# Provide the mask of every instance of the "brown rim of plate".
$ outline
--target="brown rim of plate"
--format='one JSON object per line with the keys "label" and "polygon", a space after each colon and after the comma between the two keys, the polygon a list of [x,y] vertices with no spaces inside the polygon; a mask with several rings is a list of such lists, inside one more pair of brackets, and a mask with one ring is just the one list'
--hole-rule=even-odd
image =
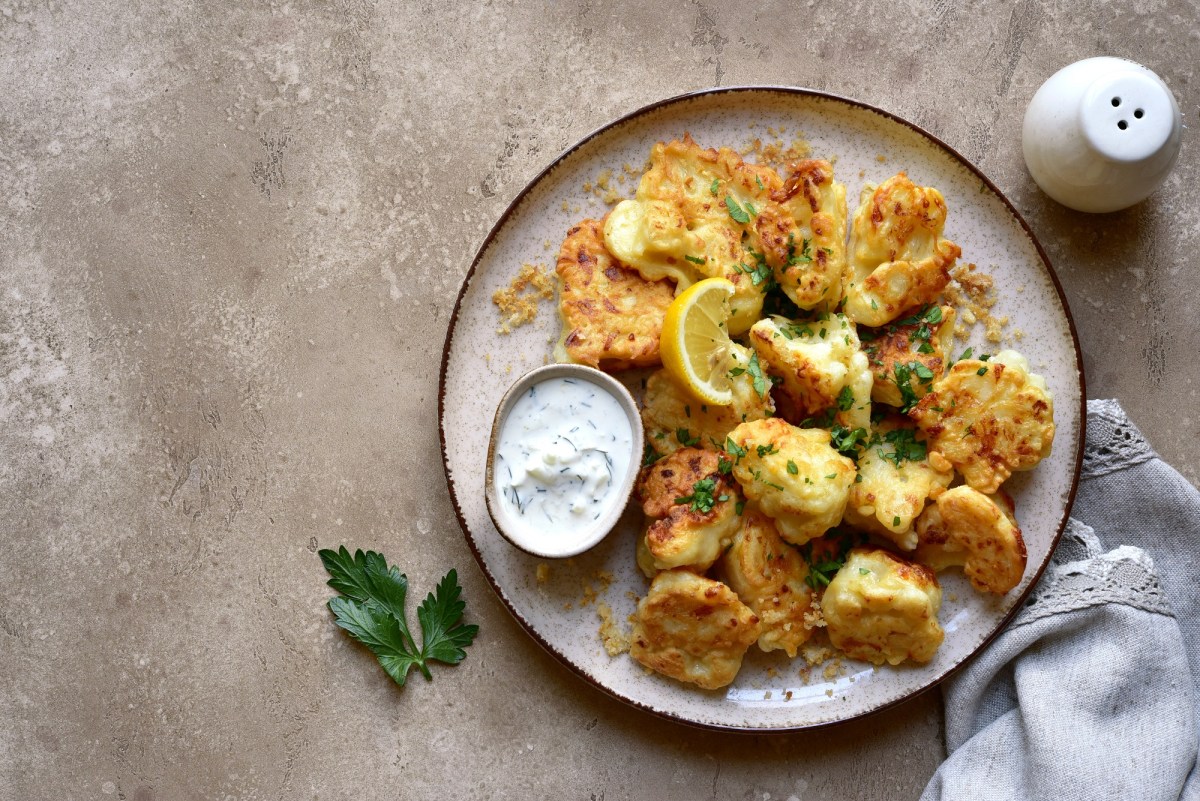
{"label": "brown rim of plate", "polygon": [[447,368],[451,343],[463,297],[482,257],[498,233],[532,189],[568,157],[598,136],[647,114],[678,103],[708,96],[749,92],[772,93],[829,100],[874,113],[907,127],[942,149],[983,182],[1004,204],[1032,243],[1055,288],[1071,334],[1080,389],[1080,426],[1073,477],[1061,520],[1049,551],[1051,555],[1060,541],[1076,497],[1081,472],[1087,425],[1086,390],[1082,356],[1077,329],[1062,286],[1044,250],[1028,224],[1012,203],[986,175],[955,149],[936,136],[902,117],[867,103],[824,91],[779,85],[741,85],[699,90],[667,98],[644,106],[594,130],[566,149],[529,181],[508,205],[481,243],[463,280],[449,319],[440,367],[438,390],[438,426],[444,473],[455,515],[478,565],[502,603],[531,638],[578,677],[611,697],[661,718],[701,729],[749,734],[784,733],[833,727],[878,713],[910,700],[940,684],[961,669],[992,643],[1022,607],[1051,560],[1049,556],[1037,570],[1029,584],[994,630],[966,657],[922,688],[870,710],[843,719],[802,725],[757,728],[724,725],[690,720],[623,695],[605,686],[553,648],[520,614],[501,590],[470,535],[449,474],[444,423]]}

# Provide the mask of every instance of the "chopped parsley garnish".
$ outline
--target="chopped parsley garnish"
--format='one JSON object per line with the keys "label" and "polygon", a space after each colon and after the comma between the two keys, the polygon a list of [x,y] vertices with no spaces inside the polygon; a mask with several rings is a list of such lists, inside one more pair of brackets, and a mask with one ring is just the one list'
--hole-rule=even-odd
{"label": "chopped parsley garnish", "polygon": [[710,193],[714,196],[718,195],[719,189],[719,179],[714,178],[710,187]]}
{"label": "chopped parsley garnish", "polygon": [[794,235],[789,232],[787,246],[787,257],[786,266],[789,267],[805,263],[811,263],[813,260],[810,240],[805,237],[802,241],[802,246],[799,254],[796,253]]}
{"label": "chopped parsley garnish", "polygon": [[851,387],[847,384],[841,391],[837,397],[837,406],[840,411],[848,411],[853,407],[855,400],[854,394]]}
{"label": "chopped parsley garnish", "polygon": [[725,202],[730,217],[735,221],[742,224],[746,224],[750,222],[750,214],[740,206],[736,200],[730,195],[726,195]]}
{"label": "chopped parsley garnish", "polygon": [[934,373],[924,364],[915,361],[904,364],[896,363],[893,368],[894,376],[894,381],[901,393],[902,403],[900,410],[903,414],[909,412],[918,402],[919,398],[911,382],[914,375],[918,378],[921,384],[929,385],[934,377]]}
{"label": "chopped parsley garnish", "polygon": [[701,440],[699,436],[693,436],[687,428],[678,428],[675,433],[678,442],[685,447],[693,447],[699,445]]}
{"label": "chopped parsley garnish", "polygon": [[689,504],[691,511],[697,511],[703,513],[707,513],[711,511],[716,502],[728,500],[728,496],[724,495],[717,497],[713,494],[716,489],[716,482],[711,477],[697,481],[693,484],[692,493],[687,496],[675,498],[675,504]]}
{"label": "chopped parsley garnish", "polygon": [[757,351],[751,356],[747,370],[752,379],[753,388],[760,398],[765,397],[768,387],[767,381],[763,373],[759,360]]}
{"label": "chopped parsley garnish", "polygon": [[394,566],[388,566],[385,558],[377,552],[357,550],[352,557],[344,545],[337,551],[323,549],[317,553],[331,577],[327,584],[341,594],[327,602],[338,626],[364,645],[376,656],[384,670],[398,684],[403,686],[410,669],[416,667],[427,680],[433,679],[428,666],[431,660],[453,665],[465,659],[465,648],[472,643],[478,632],[478,625],[464,625],[461,621],[465,608],[455,569],[451,569],[418,607],[417,615],[422,635],[422,645],[417,647],[406,620],[405,603],[408,586],[407,577]]}
{"label": "chopped parsley garnish", "polygon": [[651,465],[655,463],[663,457],[649,442],[645,442],[642,464],[643,467]]}
{"label": "chopped parsley garnish", "polygon": [[878,452],[881,458],[893,462],[898,469],[903,461],[920,461],[925,459],[927,455],[926,442],[915,440],[915,430],[910,428],[899,428],[888,432],[883,436],[881,442],[892,446],[892,451],[888,452],[882,447],[878,448]]}
{"label": "chopped parsley garnish", "polygon": [[809,573],[804,580],[814,591],[828,586],[833,578],[844,564],[844,557],[826,559],[809,565]]}
{"label": "chopped parsley garnish", "polygon": [[774,274],[763,253],[747,248],[746,252],[754,258],[755,262],[753,267],[744,263],[740,263],[734,266],[735,272],[748,275],[754,286],[764,285],[764,291],[769,291],[775,287]]}
{"label": "chopped parsley garnish", "polygon": [[792,475],[797,475],[799,471],[798,472],[798,467],[793,460],[788,460],[786,467],[788,473]]}
{"label": "chopped parsley garnish", "polygon": [[975,373],[979,376],[983,376],[988,372],[988,368],[985,366],[979,368]]}
{"label": "chopped parsley garnish", "polygon": [[703,265],[707,263],[706,258],[702,257],[694,257],[690,255],[684,255],[685,260],[691,263],[699,265]]}
{"label": "chopped parsley garnish", "polygon": [[851,429],[841,425],[835,425],[830,429],[832,446],[840,453],[857,461],[859,448],[868,440],[868,432],[862,427]]}
{"label": "chopped parsley garnish", "polygon": [[761,458],[779,452],[775,444],[772,443],[768,445],[759,445],[756,449],[758,457]]}

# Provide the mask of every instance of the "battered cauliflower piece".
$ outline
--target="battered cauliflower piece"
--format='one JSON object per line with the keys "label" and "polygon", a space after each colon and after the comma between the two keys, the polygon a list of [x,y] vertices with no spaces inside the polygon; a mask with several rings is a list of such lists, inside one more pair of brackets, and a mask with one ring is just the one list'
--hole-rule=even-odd
{"label": "battered cauliflower piece", "polygon": [[556,269],[559,280],[559,311],[562,322],[562,335],[555,359],[609,369],[651,366],[659,363],[659,342],[666,309],[674,297],[674,286],[665,281],[647,281],[635,270],[625,267],[610,254],[604,245],[602,223],[588,218],[570,229],[560,249]]}
{"label": "battered cauliflower piece", "polygon": [[952,307],[930,305],[899,321],[880,330],[860,329],[859,336],[864,343],[863,350],[869,359],[873,375],[872,400],[906,410],[927,393],[933,380],[942,376],[949,361],[956,313]]}
{"label": "battered cauliflower piece", "polygon": [[944,198],[938,189],[917,187],[903,171],[876,187],[865,185],[852,223],[845,313],[856,323],[876,327],[891,322],[908,309],[933,302],[950,281],[950,270],[962,251],[957,245],[941,237],[947,214]]}
{"label": "battered cauliflower piece", "polygon": [[1025,358],[1013,351],[1004,351],[987,361],[970,359],[957,362],[943,378],[935,382],[932,389],[909,414],[928,436],[930,448],[944,456],[962,474],[968,485],[985,494],[994,493],[1013,472],[1030,469],[1050,454],[1055,430],[1053,419],[1053,399],[1042,377],[1031,373]]}
{"label": "battered cauliflower piece", "polygon": [[833,645],[851,657],[879,665],[885,662],[895,666],[908,659],[918,663],[930,662],[945,635],[937,620],[942,594],[935,573],[927,567],[910,562],[886,550],[875,548],[853,548],[821,598],[821,605],[829,636]]}
{"label": "battered cauliflower piece", "polygon": [[950,484],[954,476],[951,464],[937,454],[929,455],[923,438],[906,419],[895,417],[880,421],[867,447],[863,449],[858,460],[859,479],[852,485],[844,521],[863,530],[886,538],[905,551],[911,551],[918,546],[918,535],[914,523],[930,499],[937,498]]}
{"label": "battered cauliflower piece", "polygon": [[744,368],[751,362],[750,350],[733,343],[732,361],[745,371],[730,377],[734,400],[730,406],[707,405],[699,401],[665,369],[653,373],[647,380],[643,399],[642,418],[647,441],[658,453],[669,454],[684,446],[718,448],[723,445],[729,432],[742,422],[764,419],[774,414],[775,408],[769,387],[760,395],[754,386],[754,377]]}
{"label": "battered cauliflower piece", "polygon": [[738,674],[745,652],[759,637],[759,620],[728,586],[685,570],[671,570],[659,573],[654,579],[646,596],[639,603],[633,618],[630,651],[632,657],[646,667],[674,679],[695,684],[704,689],[718,689],[731,683]]}
{"label": "battered cauliflower piece", "polygon": [[717,560],[741,525],[736,509],[742,497],[730,480],[718,472],[718,456],[715,452],[685,447],[643,470],[638,482],[637,493],[648,516],[658,518],[648,525],[644,538],[650,564],[657,570],[688,566],[699,572],[705,571]]}
{"label": "battered cauliflower piece", "polygon": [[677,282],[680,290],[705,277],[725,277],[736,285],[728,324],[731,334],[743,333],[760,316],[765,290],[764,275],[754,272],[758,248],[753,219],[770,201],[770,193],[783,188],[783,182],[771,168],[745,163],[733,149],[703,149],[686,134],[683,140],[656,144],[651,151],[649,170],[642,176],[635,198],[618,203],[605,222],[605,240],[611,252],[650,280],[669,278]]}
{"label": "battered cauliflower piece", "polygon": [[755,219],[754,225],[766,263],[772,268],[776,281],[787,296],[801,309],[832,308],[840,301],[842,276],[846,269],[845,226],[847,215],[845,186],[834,180],[832,166],[829,161],[813,159],[794,163],[782,188],[771,193],[772,203],[766,206]]}
{"label": "battered cauliflower piece", "polygon": [[755,508],[746,508],[740,528],[721,561],[722,571],[729,585],[760,620],[759,648],[765,652],[781,649],[794,659],[798,648],[810,638],[812,631],[805,619],[812,609],[812,594],[805,581],[809,569],[797,550],[784,543],[771,519]]}
{"label": "battered cauliflower piece", "polygon": [[837,408],[838,422],[850,428],[869,426],[871,389],[873,382],[868,357],[862,352],[854,324],[840,313],[812,322],[794,322],[782,317],[762,319],[750,329],[750,340],[765,370],[781,380],[772,391],[784,416],[797,423],[833,407]]}
{"label": "battered cauliflower piece", "polygon": [[831,447],[831,434],[825,429],[800,429],[777,417],[740,424],[730,434],[736,450],[732,471],[747,498],[757,502],[764,513],[773,518],[784,539],[799,546],[823,534],[841,522],[856,472],[854,462]]}
{"label": "battered cauliflower piece", "polygon": [[993,496],[987,496],[967,486],[959,486],[944,493],[918,518],[917,527],[920,543],[912,557],[937,571],[959,565],[974,588],[980,591],[1003,595],[1017,586],[1024,574],[1027,562],[1027,553],[1021,532],[1014,517],[1011,498],[1001,492]]}

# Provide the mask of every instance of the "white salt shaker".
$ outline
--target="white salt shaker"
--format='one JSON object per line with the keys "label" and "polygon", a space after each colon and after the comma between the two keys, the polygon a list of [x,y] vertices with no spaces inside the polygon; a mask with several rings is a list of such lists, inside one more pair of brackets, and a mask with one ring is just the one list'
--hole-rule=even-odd
{"label": "white salt shaker", "polygon": [[1075,62],[1052,75],[1035,94],[1024,117],[1023,146],[1025,160],[1032,177],[1048,196],[1069,207],[1086,212],[1107,212],[1125,208],[1143,200],[1162,185],[1178,157],[1181,138],[1181,114],[1173,93],[1154,72],[1129,60],[1111,57],[1096,57]]}

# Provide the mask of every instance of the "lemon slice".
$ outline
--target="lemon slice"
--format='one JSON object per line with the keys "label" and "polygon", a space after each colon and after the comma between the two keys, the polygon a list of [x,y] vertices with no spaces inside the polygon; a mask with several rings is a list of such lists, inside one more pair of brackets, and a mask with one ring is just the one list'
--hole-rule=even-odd
{"label": "lemon slice", "polygon": [[730,405],[733,401],[732,385],[727,372],[734,353],[727,329],[727,322],[731,314],[729,300],[734,293],[734,284],[723,278],[709,278],[694,284],[673,300],[666,312],[659,351],[665,368],[699,400],[714,405]]}

